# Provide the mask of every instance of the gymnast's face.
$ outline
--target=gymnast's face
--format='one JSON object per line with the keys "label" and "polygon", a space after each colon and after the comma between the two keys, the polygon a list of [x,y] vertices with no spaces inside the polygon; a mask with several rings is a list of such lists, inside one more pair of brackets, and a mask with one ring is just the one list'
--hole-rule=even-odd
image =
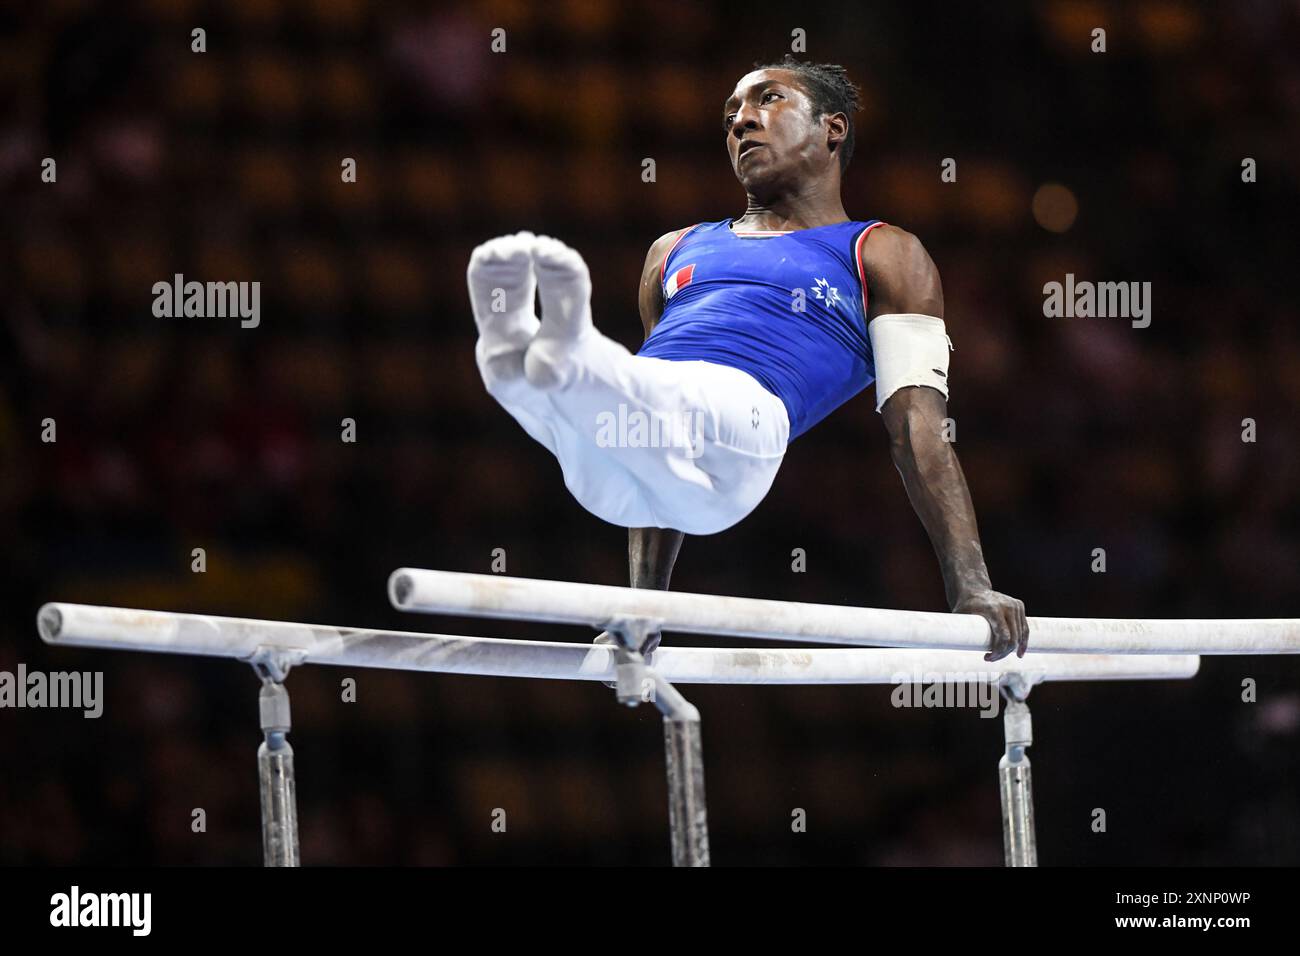
{"label": "gymnast's face", "polygon": [[783,69],[756,70],[742,77],[724,105],[724,126],[727,146],[733,170],[750,195],[758,197],[838,173],[838,158],[828,145],[842,139],[841,114],[814,118],[812,102],[793,71]]}

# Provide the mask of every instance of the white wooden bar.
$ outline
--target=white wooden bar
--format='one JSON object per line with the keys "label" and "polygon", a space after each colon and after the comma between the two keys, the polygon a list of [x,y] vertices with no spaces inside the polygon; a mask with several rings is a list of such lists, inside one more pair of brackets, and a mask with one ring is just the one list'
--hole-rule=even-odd
{"label": "white wooden bar", "polygon": [[[40,634],[48,644],[247,659],[268,648],[302,652],[304,663],[485,676],[602,681],[614,680],[614,648],[604,645],[541,642],[363,629],[52,602],[41,609],[38,620]],[[811,649],[729,649],[660,647],[649,662],[668,682],[696,684],[877,684],[994,679],[1020,673],[1030,681],[1176,679],[1193,677],[1200,661],[1196,656],[1122,656],[1033,654],[988,664],[975,652],[861,648]]]}
{"label": "white wooden bar", "polygon": [[[843,605],[816,604],[465,573],[402,568],[391,574],[389,598],[398,609],[427,613],[578,624],[599,628],[622,616],[656,620],[663,631],[786,641],[975,651],[988,647],[989,625],[976,615],[877,609]],[[1300,652],[1300,619],[1148,620],[1029,617],[1030,647],[1032,653],[1107,654],[1275,654]]]}

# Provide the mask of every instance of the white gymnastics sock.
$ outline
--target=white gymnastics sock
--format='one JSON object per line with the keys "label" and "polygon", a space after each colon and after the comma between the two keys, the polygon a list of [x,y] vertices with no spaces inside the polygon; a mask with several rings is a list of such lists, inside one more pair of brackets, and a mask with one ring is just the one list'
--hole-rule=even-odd
{"label": "white gymnastics sock", "polygon": [[473,250],[467,271],[467,279],[472,308],[480,339],[479,349],[496,374],[506,378],[523,378],[523,353],[541,328],[534,307],[536,287],[532,256],[536,237],[529,231],[490,240]]}
{"label": "white gymnastics sock", "polygon": [[539,235],[533,241],[533,265],[542,306],[541,329],[529,345],[524,364],[529,383],[542,389],[563,388],[572,376],[572,364],[566,359],[576,343],[594,330],[590,306],[591,282],[588,268],[579,253],[558,240]]}

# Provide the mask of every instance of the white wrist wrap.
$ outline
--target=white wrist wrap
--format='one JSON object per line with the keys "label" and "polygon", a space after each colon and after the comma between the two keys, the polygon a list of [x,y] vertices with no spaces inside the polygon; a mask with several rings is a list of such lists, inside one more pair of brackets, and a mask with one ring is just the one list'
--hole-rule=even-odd
{"label": "white wrist wrap", "polygon": [[918,314],[888,314],[879,316],[869,323],[868,330],[874,357],[877,413],[894,392],[905,386],[930,386],[948,397],[949,353],[953,348],[941,318]]}

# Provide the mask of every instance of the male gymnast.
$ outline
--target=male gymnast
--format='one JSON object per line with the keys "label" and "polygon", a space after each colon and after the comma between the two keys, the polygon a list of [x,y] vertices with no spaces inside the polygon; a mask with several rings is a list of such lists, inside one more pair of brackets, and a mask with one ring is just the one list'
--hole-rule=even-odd
{"label": "male gymnast", "polygon": [[[724,104],[723,126],[731,165],[747,196],[747,209],[738,219],[702,223],[666,234],[650,247],[640,281],[639,307],[646,338],[635,356],[592,324],[589,270],[579,254],[556,239],[524,232],[491,240],[473,250],[467,280],[478,332],[476,360],[487,390],[528,432],[558,458],[568,489],[589,512],[629,530],[630,585],[665,590],[685,534],[713,534],[734,525],[753,510],[769,491],[789,443],[874,381],[876,406],[890,438],[891,457],[937,554],[950,609],[984,617],[991,627],[988,661],[1026,653],[1028,628],[1023,601],[993,590],[984,560],[972,500],[954,449],[941,433],[947,412],[949,353],[939,272],[916,236],[877,220],[851,221],[841,202],[841,180],[852,156],[858,92],[841,66],[800,62],[789,57],[744,75]],[[652,423],[650,430],[610,432],[612,421]],[[642,647],[647,654],[660,642],[656,633]]]}

